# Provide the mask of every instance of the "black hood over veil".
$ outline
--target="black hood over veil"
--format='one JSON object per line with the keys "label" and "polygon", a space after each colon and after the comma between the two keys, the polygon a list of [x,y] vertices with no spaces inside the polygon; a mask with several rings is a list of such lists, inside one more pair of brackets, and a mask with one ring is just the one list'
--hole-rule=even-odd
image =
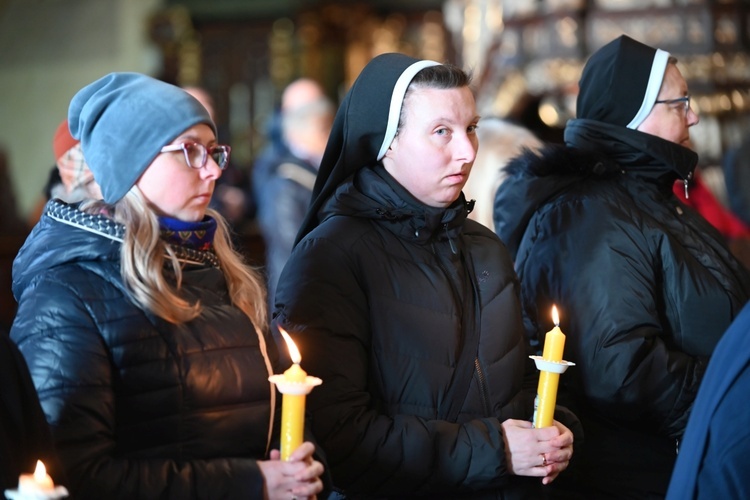
{"label": "black hood over veil", "polygon": [[[425,61],[397,53],[386,53],[375,57],[365,66],[344,98],[337,112],[316,179],[309,208],[296,238],[295,245],[319,224],[318,212],[326,200],[342,182],[359,169],[376,164],[379,160],[378,155],[382,147],[388,126],[391,103],[400,77],[411,67],[415,70],[422,62],[426,66],[438,64],[431,61]],[[399,110],[406,87],[398,98]]]}

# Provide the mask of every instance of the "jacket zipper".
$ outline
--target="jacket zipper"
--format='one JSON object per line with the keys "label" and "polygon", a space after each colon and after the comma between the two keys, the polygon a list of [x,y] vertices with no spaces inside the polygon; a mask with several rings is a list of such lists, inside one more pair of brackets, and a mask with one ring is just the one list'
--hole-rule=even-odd
{"label": "jacket zipper", "polygon": [[446,234],[446,236],[448,240],[451,251],[454,255],[457,255],[458,253],[455,243],[452,238],[448,232],[448,224],[446,223],[447,224],[443,224],[443,228]]}
{"label": "jacket zipper", "polygon": [[487,387],[485,383],[485,378],[478,358],[477,356],[474,363],[479,385],[480,393],[480,397],[485,414],[489,416],[490,415],[489,398],[488,391]]}

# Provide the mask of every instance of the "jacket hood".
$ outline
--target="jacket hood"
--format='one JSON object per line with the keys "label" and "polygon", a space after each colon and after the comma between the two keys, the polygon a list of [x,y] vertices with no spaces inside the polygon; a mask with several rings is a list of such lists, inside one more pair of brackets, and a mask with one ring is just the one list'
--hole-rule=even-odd
{"label": "jacket hood", "polygon": [[537,153],[527,150],[521,155],[512,160],[506,167],[507,177],[499,187],[495,197],[493,210],[495,231],[508,248],[514,259],[529,221],[535,212],[548,201],[587,177],[607,178],[621,173],[621,167],[616,163],[599,154],[565,147],[560,145],[548,145]]}
{"label": "jacket hood", "polygon": [[93,261],[111,261],[119,263],[122,238],[124,234],[124,227],[104,215],[96,216],[82,212],[73,205],[69,205],[57,200],[51,200],[45,207],[43,215],[30,234],[14,260],[12,289],[17,300],[32,280],[36,277],[57,266],[71,263]]}
{"label": "jacket hood", "polygon": [[323,206],[318,217],[322,221],[337,215],[352,216],[374,220],[388,228],[392,232],[405,239],[419,243],[426,243],[433,240],[455,239],[461,231],[463,224],[473,206],[473,202],[467,202],[463,194],[447,208],[431,207],[422,203],[415,198],[389,174],[382,165],[360,169],[352,178],[342,184]]}
{"label": "jacket hood", "polygon": [[573,119],[566,124],[564,135],[566,145],[583,150],[596,152],[616,162],[626,171],[655,179],[661,179],[670,190],[675,179],[690,179],[698,163],[698,155],[688,148],[654,135],[595,120],[585,119]]}
{"label": "jacket hood", "polygon": [[638,178],[645,182],[655,184],[665,193],[670,193],[675,179],[690,179],[698,161],[698,155],[689,149],[656,136],[627,128],[593,120],[578,119],[568,122],[565,131],[566,147],[559,145],[548,146],[537,154],[529,151],[510,162],[506,169],[508,177],[497,190],[493,211],[495,231],[505,243],[514,259],[528,223],[532,216],[538,209],[564,191],[585,179],[604,179],[627,173],[629,177]]}

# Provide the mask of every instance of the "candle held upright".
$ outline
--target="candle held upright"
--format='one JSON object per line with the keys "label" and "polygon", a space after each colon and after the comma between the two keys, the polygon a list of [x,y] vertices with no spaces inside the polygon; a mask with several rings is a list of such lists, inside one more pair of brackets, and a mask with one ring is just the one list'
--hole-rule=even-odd
{"label": "candle held upright", "polygon": [[534,411],[534,427],[538,428],[551,426],[553,421],[560,375],[570,366],[575,364],[563,360],[563,354],[565,342],[565,336],[559,327],[559,317],[556,306],[552,307],[552,315],[555,326],[546,334],[542,356],[531,356],[540,372],[539,382]]}
{"label": "candle held upright", "polygon": [[303,442],[305,406],[306,395],[316,386],[322,383],[321,379],[309,376],[300,366],[301,355],[293,341],[285,330],[279,328],[289,350],[290,356],[293,362],[292,366],[281,375],[272,375],[268,380],[275,384],[283,396],[282,402],[281,441],[280,448],[281,460],[288,461],[291,455]]}

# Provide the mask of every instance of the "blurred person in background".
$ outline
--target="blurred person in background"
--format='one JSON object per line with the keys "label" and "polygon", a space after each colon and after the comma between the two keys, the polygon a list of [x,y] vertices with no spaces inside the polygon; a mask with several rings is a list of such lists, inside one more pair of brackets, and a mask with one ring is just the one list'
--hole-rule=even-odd
{"label": "blurred person in background", "polygon": [[64,119],[60,122],[53,135],[52,146],[55,163],[50,172],[42,194],[32,211],[29,221],[31,228],[37,223],[47,202],[51,199],[58,199],[67,203],[73,203],[88,199],[101,199],[101,191],[95,181],[92,173],[85,161],[79,140],[71,136],[68,125],[68,120]]}
{"label": "blurred person in background", "polygon": [[[255,209],[251,194],[244,188],[247,184],[246,173],[230,163],[224,170],[223,174],[216,184],[210,207],[218,211],[230,224],[234,231],[239,231],[244,220],[252,216]],[[192,96],[202,104],[209,114],[214,122],[218,124],[215,103],[213,97],[205,88],[194,85],[188,85],[180,87],[186,92]]]}
{"label": "blurred person in background", "polygon": [[6,150],[0,145],[0,204],[3,232],[0,241],[0,333],[5,332],[10,328],[15,314],[16,304],[11,292],[11,276],[12,262],[30,228],[27,223],[20,215],[16,201],[16,197],[10,172],[10,167]]}
{"label": "blurred person in background", "polygon": [[744,223],[750,226],[750,134],[742,140],[739,146],[727,150],[722,160],[722,168],[723,170],[728,203],[733,213],[737,215]]}
{"label": "blurred person in background", "polygon": [[282,125],[284,112],[291,112],[298,107],[326,98],[323,88],[314,80],[307,78],[300,78],[287,85],[284,90],[279,107],[270,118],[267,133],[267,144],[254,161],[251,178],[252,182],[252,193],[259,211],[266,205],[265,194],[266,183],[271,178],[274,167],[278,165],[279,159],[290,154],[284,135]]}
{"label": "blurred person in background", "polygon": [[88,199],[97,200],[102,198],[101,190],[95,180],[92,172],[86,163],[79,140],[73,138],[70,133],[67,118],[59,124],[53,139],[53,149],[56,160],[56,165],[60,180],[60,183],[53,185],[50,190],[50,197],[61,200],[66,203],[73,203]]}
{"label": "blurred person in background", "polygon": [[473,209],[469,214],[469,218],[478,221],[490,229],[494,229],[493,216],[493,210],[495,194],[499,186],[506,177],[505,167],[510,160],[520,154],[526,149],[537,150],[541,148],[543,144],[530,130],[505,119],[490,117],[483,117],[477,131],[477,135],[480,146],[477,153],[471,173],[463,189],[464,194],[468,200],[476,200]]}
{"label": "blurred person in background", "polygon": [[8,163],[8,156],[5,149],[0,146],[0,208],[2,215],[2,222],[3,232],[7,234],[18,234],[25,235],[27,232],[27,227],[18,211],[16,196],[10,174],[10,166]]}
{"label": "blurred person in background", "polygon": [[331,129],[335,110],[333,103],[324,95],[315,91],[317,84],[309,80],[298,80],[289,85],[285,90],[282,101],[286,104],[281,111],[282,131],[286,150],[286,154],[281,154],[269,166],[268,176],[263,187],[262,202],[258,207],[257,217],[266,248],[266,270],[269,301],[272,305],[278,278],[292,250],[297,235],[309,206],[316,177]]}

